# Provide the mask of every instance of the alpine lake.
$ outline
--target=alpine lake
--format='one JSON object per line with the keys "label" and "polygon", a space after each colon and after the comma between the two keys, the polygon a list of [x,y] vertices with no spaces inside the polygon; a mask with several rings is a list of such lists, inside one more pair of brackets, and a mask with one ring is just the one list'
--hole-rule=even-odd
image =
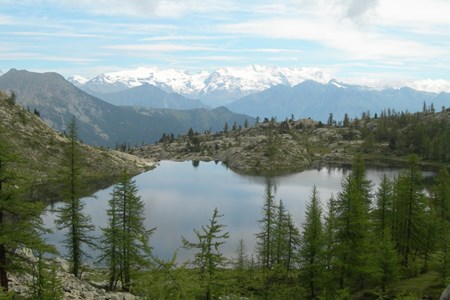
{"label": "alpine lake", "polygon": [[[349,168],[320,167],[284,176],[269,177],[242,175],[234,172],[222,164],[214,162],[183,162],[161,161],[157,167],[133,178],[138,188],[138,194],[145,204],[146,225],[147,229],[156,228],[150,240],[154,255],[165,260],[170,259],[177,250],[177,262],[186,262],[194,257],[194,251],[183,249],[181,236],[191,241],[197,241],[193,229],[199,230],[208,224],[215,207],[222,216],[219,220],[219,224],[227,225],[224,230],[230,232],[230,237],[219,250],[228,258],[233,258],[240,239],[244,240],[249,256],[255,252],[256,235],[259,231],[258,221],[262,216],[266,187],[269,182],[276,187],[275,201],[282,200],[300,231],[304,218],[306,204],[310,197],[312,187],[316,185],[325,213],[327,200],[333,195],[337,196],[341,189],[341,181],[351,172]],[[92,235],[98,238],[101,234],[101,228],[107,225],[106,211],[113,187],[96,192],[94,196],[81,199],[85,202],[85,213],[90,216],[96,228]],[[49,243],[54,244],[62,256],[67,252],[62,245],[65,233],[54,228],[55,215],[51,211],[63,203],[56,203],[49,207],[47,212],[43,216],[44,225],[54,231],[46,237]],[[366,177],[373,182],[373,195],[378,188],[381,177],[385,174],[391,179],[398,175],[399,169],[381,168],[367,168]],[[88,262],[94,264],[99,250],[87,250],[91,255]],[[435,172],[425,171],[423,176],[432,176]]]}

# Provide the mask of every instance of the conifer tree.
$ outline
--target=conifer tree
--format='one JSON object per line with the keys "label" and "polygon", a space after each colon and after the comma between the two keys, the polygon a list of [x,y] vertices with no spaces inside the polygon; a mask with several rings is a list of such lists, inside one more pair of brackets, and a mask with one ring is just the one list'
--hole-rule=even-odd
{"label": "conifer tree", "polygon": [[301,269],[301,283],[304,284],[309,299],[316,299],[319,290],[321,290],[323,286],[323,276],[325,269],[324,253],[325,245],[323,228],[322,223],[322,208],[318,192],[316,186],[313,186],[309,202],[306,204],[305,221],[303,225],[303,231],[301,237],[301,241],[299,254]]}
{"label": "conifer tree", "polygon": [[79,149],[79,143],[77,139],[77,128],[74,116],[68,127],[68,138],[69,142],[65,150],[64,173],[64,204],[57,212],[57,218],[55,221],[56,227],[60,230],[66,229],[64,244],[68,251],[69,259],[71,263],[71,273],[78,277],[81,275],[81,267],[84,257],[88,256],[82,246],[84,244],[90,247],[95,247],[94,241],[90,233],[94,230],[90,217],[85,214],[83,210],[85,205],[80,199],[81,155]]}
{"label": "conifer tree", "polygon": [[226,259],[220,251],[220,246],[224,244],[225,240],[229,238],[229,232],[223,232],[225,225],[219,224],[218,219],[223,216],[219,214],[218,209],[215,207],[212,218],[209,221],[208,225],[202,227],[201,231],[193,229],[197,238],[197,242],[190,242],[182,236],[183,247],[187,249],[197,249],[200,251],[195,254],[194,265],[198,268],[204,292],[204,299],[209,300],[215,298],[215,291],[217,282],[216,273],[219,267],[223,267],[226,263]]}
{"label": "conifer tree", "polygon": [[12,271],[17,271],[24,268],[24,262],[26,262],[18,250],[25,247],[32,249],[50,251],[50,247],[46,246],[41,237],[44,231],[40,217],[43,207],[41,203],[29,201],[26,196],[25,192],[27,188],[25,179],[19,177],[15,171],[17,165],[20,164],[20,159],[14,154],[14,150],[3,136],[2,128],[0,128],[0,295],[8,294],[8,273]]}
{"label": "conifer tree", "polygon": [[372,214],[373,223],[375,232],[380,236],[384,235],[386,228],[390,231],[392,227],[393,209],[393,185],[391,181],[390,181],[385,174],[382,178],[381,182],[376,194],[376,201],[374,210]]}
{"label": "conifer tree", "polygon": [[437,213],[437,231],[440,237],[437,243],[437,250],[438,270],[440,274],[442,283],[446,284],[450,275],[450,176],[446,168],[441,168],[438,174],[436,184],[433,188],[432,191]]}
{"label": "conifer tree", "polygon": [[342,190],[336,202],[336,220],[337,262],[340,270],[339,283],[341,288],[348,287],[362,287],[369,276],[370,256],[368,252],[369,240],[369,222],[368,218],[370,199],[371,182],[366,179],[365,174],[365,167],[362,159],[359,155],[353,162],[351,174],[342,182]]}
{"label": "conifer tree", "polygon": [[404,170],[400,173],[396,187],[397,190],[394,204],[396,213],[395,222],[394,226],[395,230],[393,233],[401,259],[402,266],[408,268],[410,260],[410,255],[416,250],[420,248],[420,238],[424,233],[422,232],[423,226],[422,221],[422,217],[424,205],[421,183],[422,177],[418,165],[418,156],[412,155],[409,159],[409,163],[408,168]]}
{"label": "conifer tree", "polygon": [[148,258],[151,253],[151,249],[149,245],[149,240],[151,235],[155,229],[147,230],[144,223],[145,219],[145,205],[139,196],[137,196],[137,187],[135,183],[126,172],[123,172],[119,182],[114,188],[109,201],[109,207],[107,211],[108,219],[108,227],[102,228],[103,234],[101,241],[104,250],[99,260],[105,260],[109,268],[109,287],[113,290],[116,286],[118,281],[121,281],[123,290],[130,291],[132,283],[132,270],[144,266],[148,263]]}
{"label": "conifer tree", "polygon": [[288,255],[289,251],[289,242],[288,235],[290,230],[288,220],[288,214],[282,200],[280,200],[277,207],[275,219],[276,219],[274,235],[274,240],[273,247],[274,245],[273,258],[273,264],[284,268],[286,265],[286,259]]}
{"label": "conifer tree", "polygon": [[329,299],[332,294],[333,296],[337,287],[335,278],[338,278],[337,272],[336,259],[336,221],[336,201],[333,194],[327,202],[327,212],[325,217],[324,230],[324,262],[325,266],[324,279],[324,287],[325,299]]}
{"label": "conifer tree", "polygon": [[260,232],[256,235],[257,239],[257,252],[258,258],[262,268],[265,270],[269,270],[272,269],[273,263],[273,245],[274,235],[276,228],[276,208],[277,208],[274,197],[275,188],[269,180],[266,185],[265,192],[265,200],[262,212],[262,218],[258,221],[260,228]]}

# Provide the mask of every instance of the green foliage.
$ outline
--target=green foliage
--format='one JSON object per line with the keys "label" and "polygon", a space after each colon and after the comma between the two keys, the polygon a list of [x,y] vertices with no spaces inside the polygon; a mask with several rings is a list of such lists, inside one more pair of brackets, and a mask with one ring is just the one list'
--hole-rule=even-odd
{"label": "green foliage", "polygon": [[187,249],[198,249],[193,262],[193,265],[198,268],[202,290],[205,299],[210,299],[215,298],[218,282],[217,272],[220,267],[224,267],[226,263],[226,259],[220,251],[220,246],[224,244],[225,240],[229,238],[229,232],[223,232],[225,225],[219,224],[218,219],[224,215],[219,215],[219,213],[216,207],[213,212],[213,215],[208,225],[202,227],[201,231],[193,229],[197,238],[197,242],[190,242],[182,236],[183,247]]}
{"label": "green foliage", "polygon": [[68,126],[68,133],[69,143],[66,149],[63,173],[65,202],[63,206],[57,210],[57,218],[54,223],[59,230],[67,230],[65,237],[64,244],[68,251],[69,259],[72,264],[72,268],[71,272],[78,278],[81,274],[81,265],[84,257],[88,255],[82,247],[82,243],[94,248],[95,246],[93,239],[90,235],[94,228],[89,216],[85,215],[83,210],[85,205],[80,199],[81,155],[79,149],[79,144],[77,140],[77,128],[74,116],[72,121]]}
{"label": "green foliage", "polygon": [[40,216],[43,206],[41,203],[30,201],[26,192],[27,182],[16,174],[15,170],[17,166],[21,161],[15,154],[14,150],[4,138],[2,128],[0,128],[0,290],[2,289],[6,292],[2,295],[6,297],[8,290],[8,273],[21,271],[25,269],[29,269],[30,265],[22,263],[24,258],[18,251],[22,248],[38,249],[44,251],[52,250],[43,241],[41,237],[45,230],[42,225],[42,221]]}
{"label": "green foliage", "polygon": [[306,205],[305,222],[303,225],[303,229],[299,253],[300,261],[301,273],[300,275],[301,283],[307,291],[308,298],[312,299],[316,299],[318,292],[324,288],[324,282],[323,278],[325,271],[326,263],[324,254],[325,246],[324,234],[322,224],[322,211],[321,204],[316,186],[314,186],[311,193],[310,200]]}
{"label": "green foliage", "polygon": [[122,284],[122,289],[127,291],[131,290],[133,276],[132,271],[143,267],[148,266],[148,259],[151,253],[151,249],[149,245],[149,240],[151,235],[155,229],[147,230],[144,223],[145,219],[145,207],[143,202],[137,194],[137,187],[134,181],[130,180],[127,173],[124,171],[119,182],[114,188],[109,203],[109,208],[107,212],[108,218],[108,227],[102,228],[103,234],[101,241],[103,253],[100,257],[100,261],[105,261],[109,269],[109,289],[115,289],[119,280]]}
{"label": "green foliage", "polygon": [[342,182],[342,190],[336,202],[336,253],[337,263],[339,270],[339,283],[341,288],[348,287],[363,286],[370,275],[370,262],[371,258],[369,250],[369,224],[368,215],[369,211],[371,183],[365,177],[365,167],[361,157],[357,157],[354,161],[351,174]]}
{"label": "green foliage", "polygon": [[43,251],[38,251],[37,261],[34,266],[33,275],[33,279],[31,287],[32,295],[33,299],[38,300],[43,300],[50,299],[54,300],[63,299],[62,283],[58,275],[58,268],[54,262],[46,262],[43,257]]}

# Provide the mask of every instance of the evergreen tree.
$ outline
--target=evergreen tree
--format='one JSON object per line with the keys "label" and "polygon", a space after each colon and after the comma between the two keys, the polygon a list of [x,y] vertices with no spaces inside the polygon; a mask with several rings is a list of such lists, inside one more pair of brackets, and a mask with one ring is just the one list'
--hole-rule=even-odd
{"label": "evergreen tree", "polygon": [[338,278],[337,272],[336,253],[335,248],[336,250],[336,200],[332,194],[327,203],[327,213],[325,217],[324,232],[324,262],[325,266],[324,279],[324,284],[325,288],[324,291],[325,295],[324,299],[329,299],[334,298],[335,291],[337,287],[335,278]]}
{"label": "evergreen tree", "polygon": [[0,295],[8,294],[8,273],[12,271],[18,271],[24,268],[26,261],[18,251],[22,248],[27,248],[45,251],[51,250],[42,240],[41,236],[44,231],[40,217],[43,207],[41,203],[29,201],[26,195],[27,186],[25,178],[20,178],[15,171],[17,165],[20,164],[20,159],[14,154],[14,150],[4,138],[2,128],[0,128]]}
{"label": "evergreen tree", "polygon": [[370,199],[371,182],[365,178],[365,167],[362,159],[359,155],[353,162],[351,174],[342,182],[342,192],[340,193],[336,202],[336,220],[337,262],[340,270],[339,279],[340,288],[349,287],[362,287],[370,274],[370,254],[368,249],[369,245],[369,223],[368,218]]}
{"label": "evergreen tree", "polygon": [[216,207],[213,212],[213,215],[208,225],[202,227],[201,231],[194,229],[198,242],[190,242],[183,237],[182,236],[183,247],[187,249],[200,249],[195,255],[194,264],[198,269],[200,273],[200,279],[202,283],[204,292],[204,298],[208,300],[215,298],[214,296],[217,282],[216,273],[219,267],[225,266],[226,262],[225,258],[218,248],[226,242],[224,241],[230,237],[228,232],[223,233],[224,225],[218,223],[218,219],[224,215],[219,215],[219,213]]}
{"label": "evergreen tree", "polygon": [[269,270],[272,269],[273,263],[273,245],[274,235],[276,228],[276,205],[274,197],[275,188],[269,180],[266,185],[265,192],[265,200],[262,212],[262,219],[258,220],[260,231],[256,236],[257,238],[257,252],[258,258],[262,268],[265,270]]}
{"label": "evergreen tree", "polygon": [[80,277],[81,273],[80,268],[84,257],[88,255],[82,247],[83,243],[91,247],[95,247],[93,239],[90,234],[94,229],[90,217],[84,214],[83,210],[85,205],[80,198],[81,156],[77,139],[77,128],[74,116],[72,121],[68,126],[68,136],[69,142],[65,152],[64,173],[64,206],[57,210],[57,218],[55,221],[56,227],[60,230],[66,229],[64,244],[68,251],[69,259],[72,264],[71,271],[76,277]]}
{"label": "evergreen tree", "polygon": [[306,213],[305,222],[303,225],[303,231],[301,237],[300,251],[299,252],[301,268],[301,281],[305,286],[309,299],[316,299],[318,292],[323,288],[323,276],[325,269],[324,253],[325,245],[323,228],[322,223],[322,209],[321,204],[316,186],[313,186],[309,202],[306,205]]}
{"label": "evergreen tree", "polygon": [[393,185],[391,181],[390,181],[385,174],[382,178],[381,182],[376,194],[376,200],[375,207],[372,213],[373,224],[374,226],[374,231],[380,236],[384,235],[386,229],[391,230],[393,222]]}
{"label": "evergreen tree", "polygon": [[101,242],[104,250],[99,260],[106,261],[109,268],[109,288],[114,289],[119,279],[122,284],[122,289],[128,291],[131,289],[132,279],[132,270],[149,264],[147,258],[151,253],[151,249],[149,245],[149,239],[154,229],[147,230],[144,223],[145,219],[145,205],[139,196],[137,196],[137,188],[135,182],[131,180],[126,172],[123,172],[119,182],[114,188],[109,201],[109,208],[107,212],[108,218],[108,227],[102,228],[103,234]]}
{"label": "evergreen tree", "polygon": [[48,263],[44,260],[43,251],[38,251],[37,256],[37,260],[34,264],[34,268],[32,273],[33,277],[33,281],[31,287],[32,295],[33,299],[38,300],[45,300],[50,299],[54,300],[63,299],[62,283],[58,275],[58,269],[55,263],[51,261]]}
{"label": "evergreen tree", "polygon": [[247,251],[247,248],[243,239],[240,239],[237,247],[235,252],[235,256],[232,262],[233,268],[236,272],[234,277],[235,281],[234,285],[236,286],[239,294],[244,294],[246,286],[249,281],[248,277],[249,273],[250,262]]}
{"label": "evergreen tree", "polygon": [[289,244],[288,235],[290,230],[288,220],[288,214],[282,200],[280,200],[276,212],[276,220],[274,236],[274,245],[273,264],[279,266],[283,268],[286,266],[286,261],[289,251],[288,246],[289,248],[288,242]]}
{"label": "evergreen tree", "polygon": [[434,200],[437,214],[437,222],[438,222],[436,230],[440,237],[437,243],[437,259],[439,268],[438,269],[443,283],[447,284],[450,273],[450,176],[446,168],[441,168],[438,174],[436,183],[432,190]]}
{"label": "evergreen tree", "polygon": [[418,158],[415,154],[409,157],[409,167],[400,173],[396,187],[396,196],[394,199],[394,205],[396,214],[395,218],[394,231],[393,233],[401,259],[402,266],[408,269],[410,260],[410,255],[420,248],[420,238],[423,234],[422,214],[424,209],[421,181],[422,180],[421,173],[418,167]]}

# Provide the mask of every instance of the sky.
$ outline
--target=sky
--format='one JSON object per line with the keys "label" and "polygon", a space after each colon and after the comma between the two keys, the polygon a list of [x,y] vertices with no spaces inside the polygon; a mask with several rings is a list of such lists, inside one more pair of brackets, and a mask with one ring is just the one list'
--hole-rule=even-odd
{"label": "sky", "polygon": [[185,69],[193,73],[203,70],[213,70],[220,67],[241,67],[251,64],[318,68],[336,78],[358,81],[385,80],[439,80],[450,81],[450,0],[299,0],[293,1],[175,0],[35,0],[0,0],[0,70],[5,72],[12,68],[41,72],[54,71],[66,77],[77,74],[88,78],[102,73],[135,68],[140,66],[151,67]]}

